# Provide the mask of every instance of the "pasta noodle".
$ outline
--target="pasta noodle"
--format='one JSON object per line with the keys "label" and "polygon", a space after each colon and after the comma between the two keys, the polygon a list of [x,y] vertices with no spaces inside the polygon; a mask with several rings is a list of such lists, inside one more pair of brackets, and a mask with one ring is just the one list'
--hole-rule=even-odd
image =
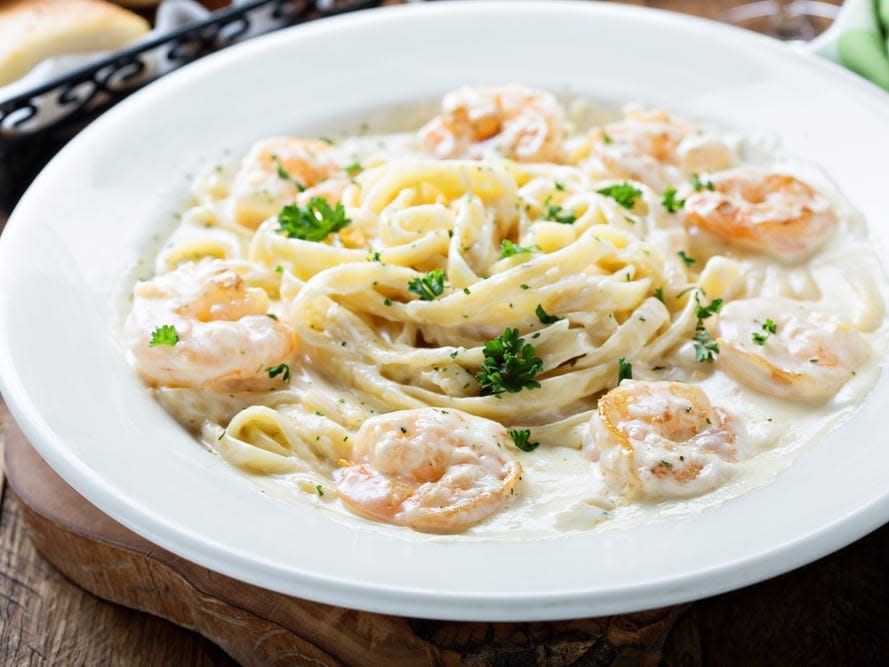
{"label": "pasta noodle", "polygon": [[[775,413],[799,425],[794,443],[810,441],[844,417],[873,381],[884,324],[884,279],[854,216],[824,180],[812,186],[788,168],[744,166],[738,141],[723,133],[696,128],[663,112],[636,112],[608,125],[577,132],[553,97],[516,86],[497,89],[462,89],[446,96],[442,113],[414,135],[351,137],[335,144],[282,137],[260,141],[241,162],[209,168],[195,183],[193,204],[155,261],[159,278],[138,285],[126,329],[134,363],[169,411],[226,461],[287,494],[419,530],[497,535],[579,529],[706,493],[716,502],[764,480],[763,453],[791,444],[771,422]],[[826,397],[799,393],[796,403],[756,374],[734,370],[749,359],[786,373],[787,383],[803,386],[828,362],[837,381]],[[722,304],[751,303],[761,296],[788,300],[787,312],[772,312],[767,298],[738,327],[744,340],[730,340]],[[849,349],[831,357],[809,323],[813,312],[837,343]],[[733,367],[721,365],[719,346],[733,350]]]}

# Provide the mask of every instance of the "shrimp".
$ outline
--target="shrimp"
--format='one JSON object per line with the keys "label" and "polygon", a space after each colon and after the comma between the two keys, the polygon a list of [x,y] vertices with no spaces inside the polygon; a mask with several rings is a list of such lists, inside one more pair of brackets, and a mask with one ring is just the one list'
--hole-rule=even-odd
{"label": "shrimp", "polygon": [[562,141],[565,123],[563,110],[552,94],[531,90],[515,84],[499,88],[482,88],[464,87],[445,95],[442,105],[442,113],[419,130],[420,141],[426,151],[441,159],[467,158],[472,159],[483,159],[494,156],[504,156],[520,162],[560,162],[562,158]]}
{"label": "shrimp", "polygon": [[353,456],[357,461],[343,471],[338,481],[337,494],[346,507],[358,514],[425,532],[446,533],[460,532],[495,512],[515,485],[522,470],[522,465],[511,457],[507,448],[511,440],[505,428],[496,422],[451,409],[420,408],[393,412],[367,419],[355,435]]}
{"label": "shrimp", "polygon": [[856,367],[869,357],[869,347],[861,334],[832,315],[814,310],[802,302],[781,298],[754,298],[731,302],[722,308],[716,326],[720,367],[733,378],[755,390],[777,397],[798,401],[822,401],[834,396],[852,376]]}
{"label": "shrimp", "polygon": [[599,460],[606,481],[621,493],[652,500],[693,496],[712,490],[725,481],[732,473],[731,465],[735,460],[735,434],[727,414],[720,408],[712,407],[705,392],[696,386],[672,382],[651,382],[626,380],[599,399],[597,412],[592,416],[583,449],[593,460]]}
{"label": "shrimp", "polygon": [[714,174],[711,179],[713,190],[706,189],[688,195],[683,210],[685,227],[700,229],[727,240],[763,253],[791,259],[814,250],[831,234],[837,224],[837,216],[829,201],[811,186],[789,175],[746,167]]}
{"label": "shrimp", "polygon": [[324,141],[279,137],[263,140],[254,145],[244,160],[232,183],[231,196],[234,220],[239,224],[254,229],[265,220],[279,212],[284,205],[295,202],[302,205],[314,197],[323,197],[333,204],[338,200],[349,181],[336,150]]}
{"label": "shrimp", "polygon": [[697,131],[695,127],[683,121],[671,117],[665,110],[630,112],[624,120],[594,129],[590,133],[592,159],[588,164],[604,177],[637,180],[659,191],[682,182],[693,172],[722,170],[733,166],[737,160],[735,153],[725,142]]}
{"label": "shrimp", "polygon": [[[132,310],[125,321],[125,333],[137,370],[148,383],[157,386],[180,387],[201,387],[223,391],[262,389],[281,385],[289,376],[279,364],[285,364],[294,354],[297,339],[290,325],[267,316],[269,299],[264,289],[245,287],[244,280],[226,262],[218,260],[181,264],[177,269],[135,286]],[[172,344],[151,344],[154,331],[163,326],[173,326],[178,339]]]}

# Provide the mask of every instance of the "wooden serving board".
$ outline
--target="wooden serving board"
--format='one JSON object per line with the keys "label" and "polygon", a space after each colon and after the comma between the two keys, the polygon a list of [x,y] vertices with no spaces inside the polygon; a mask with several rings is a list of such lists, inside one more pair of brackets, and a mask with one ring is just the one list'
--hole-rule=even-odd
{"label": "wooden serving board", "polygon": [[84,500],[44,462],[13,423],[6,438],[5,464],[9,485],[16,495],[32,539],[40,553],[71,580],[101,598],[164,618],[206,636],[243,665],[579,665],[658,664],[668,633],[685,607],[678,606],[634,614],[543,623],[464,623],[421,620],[349,610],[282,595],[234,580],[178,557],[133,533]]}

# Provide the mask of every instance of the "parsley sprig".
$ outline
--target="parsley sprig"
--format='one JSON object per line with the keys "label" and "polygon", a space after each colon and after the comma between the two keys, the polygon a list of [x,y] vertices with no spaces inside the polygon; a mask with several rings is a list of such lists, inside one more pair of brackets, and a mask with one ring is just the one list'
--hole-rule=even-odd
{"label": "parsley sprig", "polygon": [[548,314],[542,306],[541,304],[538,304],[535,310],[535,313],[542,324],[551,324],[559,321],[564,319],[555,315]]}
{"label": "parsley sprig", "polygon": [[483,351],[484,359],[482,366],[476,377],[481,386],[483,395],[499,394],[503,392],[517,393],[523,389],[539,388],[541,384],[533,379],[542,370],[543,362],[536,354],[535,348],[520,337],[518,329],[506,328],[501,336],[485,342]]}
{"label": "parsley sprig", "polygon": [[535,251],[534,247],[525,247],[515,244],[507,239],[503,239],[501,243],[501,250],[499,259],[503,259],[522,254],[529,254]]}
{"label": "parsley sprig", "polygon": [[714,184],[709,178],[705,177],[702,178],[700,174],[696,173],[692,173],[691,178],[691,184],[695,191],[699,192],[705,189],[709,191],[714,191]]}
{"label": "parsley sprig", "polygon": [[153,347],[161,345],[175,346],[179,340],[178,333],[174,325],[160,325],[152,331],[149,347]]}
{"label": "parsley sprig", "polygon": [[677,254],[686,266],[689,267],[697,263],[696,259],[690,256],[683,250],[679,250]]}
{"label": "parsley sprig", "polygon": [[525,452],[531,452],[539,446],[540,442],[529,442],[530,436],[530,430],[526,429],[520,430],[507,430],[514,443],[517,448]]}
{"label": "parsley sprig", "polygon": [[551,197],[547,197],[544,203],[546,210],[544,216],[544,220],[553,221],[563,224],[572,224],[577,220],[576,215],[573,211],[566,209],[559,205],[553,204],[551,201]]}
{"label": "parsley sprig", "polygon": [[633,379],[632,367],[631,363],[624,357],[620,357],[618,361],[618,385],[625,379]]}
{"label": "parsley sprig", "polygon": [[675,213],[685,205],[685,199],[676,199],[677,192],[676,188],[671,187],[664,191],[662,198],[662,204],[669,213]]}
{"label": "parsley sprig", "polygon": [[618,184],[614,184],[597,190],[597,193],[607,196],[615,200],[621,206],[628,210],[633,208],[637,199],[642,195],[642,191],[629,183],[625,182]]}
{"label": "parsley sprig", "polygon": [[444,292],[445,275],[443,269],[436,269],[414,279],[410,280],[408,284],[408,291],[418,295],[421,300],[431,301]]}
{"label": "parsley sprig", "polygon": [[764,345],[770,334],[774,334],[777,333],[777,325],[772,319],[768,318],[762,323],[761,328],[766,333],[762,333],[754,331],[752,334],[752,339],[755,344]]}
{"label": "parsley sprig", "polygon": [[277,231],[282,232],[288,237],[317,242],[324,240],[329,234],[336,232],[351,224],[351,220],[346,216],[342,203],[338,203],[334,209],[323,197],[314,197],[303,207],[293,204],[286,205],[278,215],[279,227]]}
{"label": "parsley sprig", "polygon": [[289,382],[291,378],[291,374],[289,366],[284,363],[279,364],[279,365],[266,369],[270,378],[274,378],[279,375],[283,374],[281,379],[285,382]]}
{"label": "parsley sprig", "polygon": [[696,313],[697,319],[695,336],[693,338],[694,347],[696,354],[697,362],[714,361],[716,355],[719,351],[717,342],[713,340],[703,324],[704,320],[719,312],[724,304],[721,298],[714,298],[708,305],[704,306],[699,303],[697,294],[695,294],[695,299],[698,304]]}

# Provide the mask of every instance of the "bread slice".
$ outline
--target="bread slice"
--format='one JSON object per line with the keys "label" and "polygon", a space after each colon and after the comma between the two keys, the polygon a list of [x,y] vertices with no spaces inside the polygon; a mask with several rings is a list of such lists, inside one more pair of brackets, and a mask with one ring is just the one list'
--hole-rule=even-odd
{"label": "bread slice", "polygon": [[21,77],[43,60],[58,55],[114,50],[124,47],[149,31],[150,27],[146,20],[127,10],[103,0],[0,0],[0,85],[5,85]]}

